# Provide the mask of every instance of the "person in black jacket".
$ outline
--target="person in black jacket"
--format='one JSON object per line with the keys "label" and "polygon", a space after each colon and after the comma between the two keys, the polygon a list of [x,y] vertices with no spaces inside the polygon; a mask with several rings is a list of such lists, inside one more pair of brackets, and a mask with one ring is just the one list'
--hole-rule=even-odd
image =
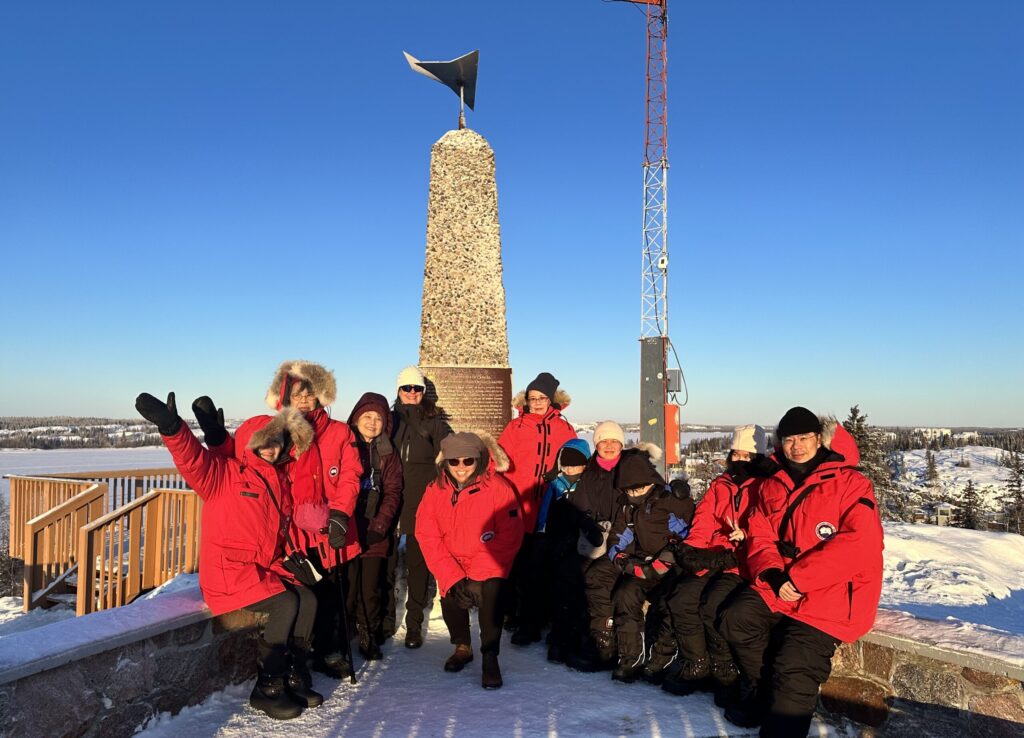
{"label": "person in black jacket", "polygon": [[[414,536],[416,513],[426,488],[436,475],[436,459],[440,451],[440,442],[452,432],[442,409],[426,396],[426,379],[416,366],[408,366],[400,372],[397,379],[397,398],[393,406],[392,439],[403,465],[403,498],[399,527],[406,540],[405,565],[407,572],[407,595],[405,621],[406,628],[405,647],[418,649],[423,643],[422,628],[425,608],[429,605],[428,598],[431,578],[419,545]],[[384,626],[394,628],[395,606],[392,593]],[[389,562],[390,579],[393,583],[398,557],[396,548]]]}
{"label": "person in black jacket", "polygon": [[[617,486],[622,492],[609,538],[608,558],[621,574],[613,592],[615,633],[618,649],[618,662],[612,674],[613,679],[631,683],[644,671],[647,652],[645,632],[651,630],[654,642],[651,648],[651,674],[644,676],[654,682],[675,656],[676,648],[674,634],[662,600],[676,574],[675,547],[687,536],[694,512],[694,504],[687,489],[669,487],[650,461],[660,459],[660,449],[652,444],[642,444],[625,452],[618,466]],[[646,600],[652,603],[647,615],[653,626],[648,629],[643,608]]]}

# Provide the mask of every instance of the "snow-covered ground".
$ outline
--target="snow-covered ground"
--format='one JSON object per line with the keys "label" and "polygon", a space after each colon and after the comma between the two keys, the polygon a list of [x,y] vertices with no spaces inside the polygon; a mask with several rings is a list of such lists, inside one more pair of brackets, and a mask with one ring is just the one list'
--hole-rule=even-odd
{"label": "snow-covered ground", "polygon": [[[998,459],[1003,452],[997,448],[985,446],[967,446],[959,449],[946,449],[933,452],[939,478],[937,488],[928,496],[956,503],[969,481],[973,482],[985,509],[993,511],[999,509],[996,498],[1004,493],[1010,474],[1007,468],[999,465]],[[916,491],[920,496],[925,480],[927,463],[925,450],[903,451],[903,473],[900,486],[906,491]]]}

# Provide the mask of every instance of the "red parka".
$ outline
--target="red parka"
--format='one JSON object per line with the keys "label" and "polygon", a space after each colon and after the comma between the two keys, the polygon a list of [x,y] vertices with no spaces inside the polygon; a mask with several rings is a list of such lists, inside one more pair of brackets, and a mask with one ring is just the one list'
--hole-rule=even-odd
{"label": "red parka", "polygon": [[[686,543],[696,548],[707,549],[721,549],[733,551],[739,565],[725,571],[738,574],[748,581],[751,577],[746,562],[746,541],[735,543],[728,539],[734,528],[749,532],[749,517],[759,497],[758,489],[765,478],[749,477],[737,484],[728,471],[713,480],[697,507]],[[705,569],[697,575],[706,574]]]}
{"label": "red parka", "polygon": [[[800,485],[795,485],[783,468],[760,487],[760,499],[749,520],[748,563],[756,590],[772,610],[792,617],[846,642],[853,642],[869,631],[874,622],[882,584],[883,531],[871,482],[853,468],[860,462],[859,453],[851,436],[841,425],[826,423],[823,429],[823,444],[831,451]],[[778,598],[767,583],[757,577],[772,568],[784,570],[803,596],[795,602],[786,602]],[[777,545],[781,540],[796,547],[796,557],[784,556]],[[780,531],[787,508],[801,497],[784,529]]]}
{"label": "red parka", "polygon": [[[284,591],[279,563],[284,555],[284,534],[291,511],[291,499],[285,475],[243,445],[239,460],[208,451],[198,441],[184,421],[178,433],[162,438],[185,481],[203,500],[199,560],[199,582],[204,599],[214,616],[253,604]],[[263,427],[271,422],[271,418],[264,416]],[[278,504],[271,499],[271,490]],[[252,423],[249,430],[257,430]]]}
{"label": "red parka", "polygon": [[464,578],[481,581],[491,578],[507,578],[522,541],[524,531],[522,511],[514,488],[498,471],[507,465],[507,459],[489,435],[479,434],[488,447],[479,465],[487,470],[459,491],[445,470],[439,468],[438,478],[428,485],[417,512],[415,533],[428,568],[435,578],[442,597],[457,582]]}
{"label": "red parka", "polygon": [[546,483],[545,474],[555,466],[559,450],[566,441],[577,437],[574,427],[561,416],[561,408],[567,406],[570,400],[569,395],[559,388],[547,413],[543,416],[526,412],[525,392],[520,392],[513,401],[518,410],[518,416],[509,422],[498,439],[498,443],[508,456],[510,466],[505,476],[513,485],[518,494],[523,508],[525,532],[530,533],[534,531],[540,504]]}

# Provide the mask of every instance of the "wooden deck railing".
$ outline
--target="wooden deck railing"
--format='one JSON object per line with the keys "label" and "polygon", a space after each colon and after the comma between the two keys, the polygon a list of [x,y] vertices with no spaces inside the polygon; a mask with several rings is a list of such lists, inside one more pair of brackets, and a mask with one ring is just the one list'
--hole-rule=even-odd
{"label": "wooden deck railing", "polygon": [[64,583],[68,575],[72,574],[77,562],[77,541],[80,529],[103,515],[103,505],[108,491],[105,483],[71,482],[83,489],[71,498],[27,521],[21,529],[24,535],[24,580],[23,584],[24,608],[26,612],[43,603],[49,595]]}
{"label": "wooden deck railing", "polygon": [[[61,505],[88,487],[90,482],[105,484],[108,494],[104,501],[103,512],[115,510],[156,488],[186,489],[187,485],[176,469],[166,468],[63,473],[58,475],[8,475],[10,483],[9,536],[9,555],[15,558],[25,558],[25,524],[30,520]],[[71,555],[76,544],[76,538],[66,554]]]}
{"label": "wooden deck railing", "polygon": [[141,593],[166,582],[178,574],[196,571],[198,560],[201,500],[192,490],[154,489],[124,506],[83,527],[79,533],[77,611],[78,615],[128,604]]}

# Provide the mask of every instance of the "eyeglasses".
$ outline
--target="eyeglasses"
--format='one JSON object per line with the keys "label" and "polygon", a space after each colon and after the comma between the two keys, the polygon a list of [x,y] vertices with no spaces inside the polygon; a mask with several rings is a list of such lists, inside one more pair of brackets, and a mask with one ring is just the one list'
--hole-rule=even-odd
{"label": "eyeglasses", "polygon": [[453,468],[460,466],[470,467],[475,466],[477,462],[477,458],[454,458],[445,460],[449,466]]}
{"label": "eyeglasses", "polygon": [[316,394],[308,392],[304,392],[302,393],[292,394],[291,397],[292,400],[298,400],[303,401],[307,400],[316,399]]}
{"label": "eyeglasses", "polygon": [[543,396],[538,396],[536,397],[527,397],[527,402],[532,404],[541,403],[550,403],[550,398]]}
{"label": "eyeglasses", "polygon": [[403,385],[398,388],[403,392],[410,393],[421,393],[425,391],[425,387],[421,385]]}
{"label": "eyeglasses", "polygon": [[805,445],[816,441],[818,434],[816,433],[808,433],[798,435],[788,436],[782,439],[782,445],[791,447],[795,445]]}

